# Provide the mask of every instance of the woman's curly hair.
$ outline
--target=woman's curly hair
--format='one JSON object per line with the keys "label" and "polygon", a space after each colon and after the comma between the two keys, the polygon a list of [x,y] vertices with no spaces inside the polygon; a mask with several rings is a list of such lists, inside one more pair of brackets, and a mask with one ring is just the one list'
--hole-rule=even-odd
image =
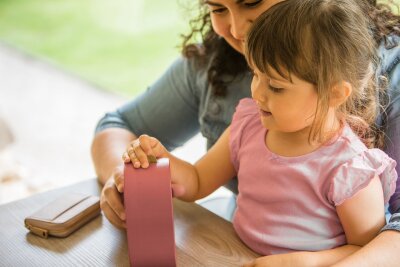
{"label": "woman's curly hair", "polygon": [[[372,29],[375,41],[380,44],[383,40],[387,48],[397,45],[390,42],[387,37],[390,35],[400,35],[400,16],[398,15],[400,11],[399,6],[392,0],[387,0],[386,3],[379,2],[378,4],[376,0],[365,0],[368,4],[367,12],[369,16],[373,23],[373,28]],[[395,11],[396,13],[392,12]]]}
{"label": "woman's curly hair", "polygon": [[[224,39],[216,34],[211,25],[210,13],[204,1],[205,0],[199,0],[199,14],[189,22],[191,29],[189,34],[183,35],[182,52],[183,56],[190,58],[195,58],[199,65],[205,68],[207,65],[208,82],[212,89],[215,96],[224,97],[227,93],[227,84],[238,75],[249,71],[246,61],[244,56],[231,47]],[[390,43],[386,37],[392,34],[400,35],[400,16],[391,11],[395,8],[399,11],[399,6],[392,0],[387,0],[387,4],[379,3],[375,0],[363,0],[366,5],[366,12],[373,23],[372,30],[376,43],[379,44],[384,41],[387,47],[395,45]]]}
{"label": "woman's curly hair", "polygon": [[[209,11],[205,4],[200,0],[200,7],[198,16],[190,21],[191,32],[187,35],[183,35],[182,53],[185,57],[190,58],[194,57],[201,67],[208,66],[207,72],[208,76],[208,82],[212,89],[215,96],[220,96],[222,97],[226,95],[226,89],[227,85],[230,81],[228,77],[233,78],[249,70],[244,56],[231,47],[224,39],[216,34],[211,25],[211,20]],[[193,41],[197,39],[200,36],[201,45]]]}

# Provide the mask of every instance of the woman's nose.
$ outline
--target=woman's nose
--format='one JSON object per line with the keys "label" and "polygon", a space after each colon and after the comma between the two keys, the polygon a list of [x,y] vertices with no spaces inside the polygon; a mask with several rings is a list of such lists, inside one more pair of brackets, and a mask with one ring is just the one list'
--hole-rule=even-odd
{"label": "woman's nose", "polygon": [[247,32],[250,26],[252,21],[244,17],[239,14],[233,14],[231,18],[231,34],[235,39],[243,41],[245,40]]}

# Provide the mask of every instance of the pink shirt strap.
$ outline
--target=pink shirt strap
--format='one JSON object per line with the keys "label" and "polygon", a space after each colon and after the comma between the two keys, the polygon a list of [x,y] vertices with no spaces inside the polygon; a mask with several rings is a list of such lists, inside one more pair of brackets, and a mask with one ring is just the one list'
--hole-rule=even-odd
{"label": "pink shirt strap", "polygon": [[126,219],[129,255],[131,266],[137,267],[144,266],[176,266],[173,216],[172,197],[170,170],[168,159],[163,158],[158,160],[158,162],[150,165],[148,169],[137,169],[133,168],[132,164],[125,164],[124,175],[124,202],[126,214]]}

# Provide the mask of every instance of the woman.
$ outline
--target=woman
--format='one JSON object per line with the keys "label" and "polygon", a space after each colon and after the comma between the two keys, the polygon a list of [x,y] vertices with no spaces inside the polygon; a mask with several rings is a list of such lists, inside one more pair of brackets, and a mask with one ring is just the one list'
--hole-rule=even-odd
{"label": "woman", "polygon": [[[109,113],[99,122],[92,147],[92,155],[99,181],[105,184],[101,200],[102,209],[109,220],[117,227],[124,227],[124,210],[119,193],[115,186],[114,179],[121,181],[123,168],[121,156],[132,141],[138,136],[145,133],[157,138],[170,150],[181,145],[199,131],[207,138],[209,148],[229,124],[236,105],[241,98],[250,96],[250,86],[251,76],[243,56],[244,40],[249,26],[260,14],[281,0],[214,0],[210,1],[201,1],[201,14],[190,35],[184,40],[183,57],[174,62],[164,75],[143,94],[136,99],[122,107],[115,112]],[[382,6],[377,5],[376,1],[364,0],[368,6],[366,10],[376,23],[373,30],[382,62],[381,72],[389,77],[388,101],[389,107],[385,116],[381,116],[377,123],[387,131],[386,152],[394,159],[400,159],[400,151],[395,151],[400,145],[400,139],[397,134],[400,130],[400,122],[396,122],[400,101],[395,102],[400,91],[399,84],[400,68],[398,63],[400,59],[400,49],[397,43],[399,32],[399,19],[388,10],[382,11]],[[400,243],[400,234],[393,231],[384,231],[368,245],[343,261],[343,266],[349,265],[376,266],[377,262],[382,265],[392,266],[397,264],[396,253],[392,252]],[[282,266],[294,258],[304,261],[316,261],[324,252],[303,255],[296,253],[270,256],[272,262],[276,261]],[[204,37],[202,46],[188,44],[198,32]],[[392,200],[391,210],[396,212],[400,203],[396,203],[398,193]],[[235,191],[235,185],[230,185],[230,189]],[[393,230],[393,225],[388,224],[388,228]],[[371,255],[379,255],[379,258]]]}

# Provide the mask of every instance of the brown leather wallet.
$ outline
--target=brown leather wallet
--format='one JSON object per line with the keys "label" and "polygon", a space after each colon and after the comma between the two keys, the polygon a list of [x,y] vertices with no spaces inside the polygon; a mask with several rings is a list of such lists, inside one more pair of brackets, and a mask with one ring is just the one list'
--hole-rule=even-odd
{"label": "brown leather wallet", "polygon": [[53,201],[31,215],[25,218],[25,227],[30,230],[30,232],[46,239],[49,235],[59,237],[66,237],[92,219],[100,213],[100,204],[99,197],[78,193],[69,193]]}

